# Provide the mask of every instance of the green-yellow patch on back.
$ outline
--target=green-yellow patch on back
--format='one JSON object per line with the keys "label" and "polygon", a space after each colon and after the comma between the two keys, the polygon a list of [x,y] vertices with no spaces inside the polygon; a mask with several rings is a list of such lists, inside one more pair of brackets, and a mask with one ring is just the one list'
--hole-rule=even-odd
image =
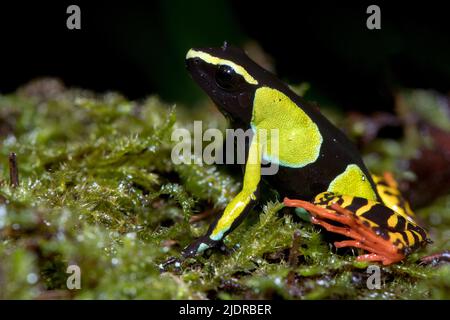
{"label": "green-yellow patch on back", "polygon": [[365,175],[362,171],[356,164],[351,164],[346,167],[346,170],[335,178],[330,184],[327,191],[342,195],[351,195],[351,196],[363,198],[371,200],[376,200],[376,195],[369,181]]}
{"label": "green-yellow patch on back", "polygon": [[[253,130],[266,129],[267,135],[266,148],[264,154],[264,159],[285,166],[296,168],[300,168],[316,161],[320,153],[320,149],[323,139],[321,134],[317,126],[307,114],[300,108],[287,96],[278,90],[267,87],[262,87],[256,90],[254,100],[253,115],[251,123]],[[278,144],[271,141],[270,129],[278,129]],[[278,148],[272,148],[275,144]]]}

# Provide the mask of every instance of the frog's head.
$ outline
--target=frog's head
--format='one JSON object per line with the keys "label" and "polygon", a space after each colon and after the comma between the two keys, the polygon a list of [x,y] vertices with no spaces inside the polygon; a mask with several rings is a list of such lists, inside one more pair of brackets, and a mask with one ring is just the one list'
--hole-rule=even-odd
{"label": "frog's head", "polygon": [[252,108],[255,90],[262,84],[258,80],[259,76],[267,72],[248,57],[243,50],[225,44],[222,48],[194,48],[189,50],[186,56],[186,65],[189,72],[193,78],[199,85],[210,97],[218,107],[223,114],[235,121],[245,124],[250,123],[252,115]]}

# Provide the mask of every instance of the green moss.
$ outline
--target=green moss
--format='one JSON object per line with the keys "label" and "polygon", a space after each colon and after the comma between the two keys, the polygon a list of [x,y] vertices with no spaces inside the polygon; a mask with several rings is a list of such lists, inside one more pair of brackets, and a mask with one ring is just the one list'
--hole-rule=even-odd
{"label": "green moss", "polygon": [[[449,248],[449,202],[446,196],[418,213],[431,228],[434,244],[400,264],[382,268],[382,289],[367,290],[367,264],[356,262],[351,251],[336,251],[325,238],[321,231],[276,202],[269,202],[260,209],[256,208],[225,242],[234,251],[228,255],[216,253],[185,261],[180,267],[161,273],[158,266],[169,257],[180,254],[181,249],[206,230],[212,215],[194,223],[189,222],[194,214],[220,211],[239,189],[240,181],[223,168],[203,165],[176,165],[170,160],[173,143],[170,138],[173,128],[188,126],[195,119],[211,120],[211,127],[225,128],[225,123],[209,106],[192,115],[181,107],[176,109],[153,97],[140,101],[129,101],[120,95],[111,93],[100,95],[75,89],[29,95],[30,90],[26,88],[13,95],[0,96],[0,119],[4,125],[1,131],[0,170],[0,298],[15,298],[140,299],[270,298],[279,297],[290,299],[356,298],[364,299],[449,298],[450,275],[448,267],[435,268],[416,265],[421,255]],[[20,171],[20,186],[14,189],[8,185],[8,156],[10,152],[16,152]],[[81,290],[67,290],[68,265],[78,265],[81,270]],[[381,160],[395,166],[391,159],[397,156],[401,142],[395,141],[391,147],[380,146],[387,156]],[[295,232],[298,245],[298,262],[288,261]]]}

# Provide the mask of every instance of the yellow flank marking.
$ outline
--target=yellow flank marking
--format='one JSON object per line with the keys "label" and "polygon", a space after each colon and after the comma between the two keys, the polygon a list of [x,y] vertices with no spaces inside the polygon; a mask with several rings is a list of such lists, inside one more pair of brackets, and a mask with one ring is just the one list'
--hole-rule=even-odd
{"label": "yellow flank marking", "polygon": [[254,78],[241,66],[229,60],[228,60],[213,56],[208,53],[201,51],[190,49],[186,55],[186,59],[198,58],[210,64],[217,65],[226,65],[232,68],[236,73],[241,75],[249,84],[257,85],[258,81]]}
{"label": "yellow flank marking", "polygon": [[[413,220],[414,214],[409,204],[406,200],[402,198],[400,191],[396,187],[392,186],[386,186],[379,184],[381,182],[388,183],[383,177],[372,175],[376,184],[377,190],[382,200],[384,205],[388,207],[404,218],[413,225],[417,225],[417,223]],[[393,185],[397,185],[397,183],[392,177],[391,182]],[[403,199],[403,206],[400,205]],[[392,194],[387,194],[386,192],[390,193]]]}
{"label": "yellow flank marking", "polygon": [[419,226],[418,225],[414,220],[413,218],[414,214],[412,214],[405,212],[404,207],[399,207],[399,209],[395,211],[404,218],[411,224],[415,226]]}
{"label": "yellow flank marking", "polygon": [[409,202],[405,201],[404,210],[405,208],[405,212],[408,216],[412,217],[415,217],[415,213],[412,210],[410,206]]}
{"label": "yellow flank marking", "polygon": [[411,230],[411,232],[412,232],[417,236],[420,241],[424,240],[423,239],[422,235],[418,232],[414,230]]}
{"label": "yellow flank marking", "polygon": [[330,184],[327,191],[328,191],[343,195],[349,195],[355,197],[359,197],[375,201],[376,199],[376,195],[370,183],[362,171],[356,164],[351,164],[347,166],[346,170],[335,178]]}
{"label": "yellow flank marking", "polygon": [[380,189],[381,189],[383,193],[390,193],[397,196],[400,194],[399,190],[391,187],[381,186],[380,184]]}
{"label": "yellow flank marking", "polygon": [[395,207],[399,208],[398,207],[399,201],[399,197],[400,195],[398,190],[378,184],[377,185],[377,190],[384,204],[392,209],[392,210],[397,211]]}
{"label": "yellow flank marking", "polygon": [[410,246],[414,244],[415,240],[412,234],[409,230],[406,230],[404,231],[407,236],[408,242],[408,246]]}
{"label": "yellow flank marking", "polygon": [[395,228],[398,222],[398,218],[397,214],[393,213],[389,218],[387,222],[388,226],[392,228]]}
{"label": "yellow flank marking", "polygon": [[375,184],[377,184],[381,181],[381,177],[377,175],[373,174],[371,174],[371,176]]}
{"label": "yellow flank marking", "polygon": [[340,197],[343,199],[343,203],[342,203],[341,207],[345,208],[351,205],[353,201],[353,197],[351,196],[344,195]]}
{"label": "yellow flank marking", "polygon": [[401,234],[402,233],[396,232],[389,232],[390,240],[390,242],[395,243],[397,239],[399,240],[402,245],[397,245],[397,247],[401,249],[406,246],[408,245],[404,243],[406,242],[405,241]]}
{"label": "yellow flank marking", "polygon": [[[267,136],[266,147],[264,154],[264,159],[288,167],[299,168],[314,162],[318,159],[323,139],[318,127],[306,113],[300,108],[287,96],[278,90],[267,87],[262,87],[256,90],[255,94],[252,120],[251,125],[254,130],[264,129],[268,132]],[[271,136],[271,129],[278,129],[278,143],[272,145]],[[272,150],[271,145],[278,146],[277,150]]]}
{"label": "yellow flank marking", "polygon": [[321,193],[317,195],[316,196],[314,200],[314,204],[315,202],[316,204],[322,202],[325,198],[325,193]]}
{"label": "yellow flank marking", "polygon": [[216,241],[222,239],[225,232],[229,230],[234,222],[241,214],[251,200],[255,200],[256,198],[254,193],[257,189],[261,176],[261,165],[262,149],[259,143],[257,135],[254,135],[250,147],[246,164],[242,190],[239,193],[226,207],[222,216],[217,223],[217,224],[210,236],[210,238]]}
{"label": "yellow flank marking", "polygon": [[355,213],[358,216],[360,216],[369,211],[370,211],[373,206],[377,204],[377,202],[372,201],[368,201],[368,204],[365,205],[359,208]]}
{"label": "yellow flank marking", "polygon": [[379,225],[373,221],[368,219],[363,216],[357,216],[362,222],[366,221],[369,225],[372,228],[379,227]]}

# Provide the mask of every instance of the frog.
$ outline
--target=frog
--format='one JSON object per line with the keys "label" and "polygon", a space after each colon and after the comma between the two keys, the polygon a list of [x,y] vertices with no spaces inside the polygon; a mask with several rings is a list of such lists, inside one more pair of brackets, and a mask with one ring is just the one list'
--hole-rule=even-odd
{"label": "frog", "polygon": [[[225,43],[222,47],[193,48],[187,51],[185,62],[188,73],[197,84],[210,98],[227,119],[233,129],[250,130],[253,134],[245,150],[246,160],[243,166],[243,177],[242,188],[210,225],[206,233],[186,247],[181,254],[183,260],[213,248],[224,248],[224,238],[239,225],[261,198],[261,185],[264,181],[277,191],[286,207],[300,208],[310,214],[310,221],[332,233],[343,235],[347,239],[333,243],[337,248],[350,247],[364,251],[355,259],[365,262],[377,262],[387,265],[401,261],[412,252],[430,242],[427,231],[418,224],[409,204],[401,194],[397,183],[392,174],[374,175],[368,171],[358,150],[351,140],[342,131],[323,115],[317,105],[311,103],[295,93],[286,83],[251,59],[243,49]],[[267,140],[261,139],[261,132],[270,132],[277,129],[278,148],[267,148]],[[263,162],[277,164],[276,174],[262,175]]]}

